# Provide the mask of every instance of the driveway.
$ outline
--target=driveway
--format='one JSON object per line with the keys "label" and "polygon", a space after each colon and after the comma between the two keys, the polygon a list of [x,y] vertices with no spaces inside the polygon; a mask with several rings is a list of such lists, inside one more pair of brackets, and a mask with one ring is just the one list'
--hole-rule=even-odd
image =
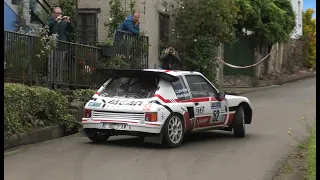
{"label": "driveway", "polygon": [[98,145],[93,144],[85,137],[74,135],[55,140],[26,147],[19,152],[4,157],[4,180],[11,180],[139,180],[194,180],[198,179],[209,180],[269,180],[283,158],[299,144],[285,132],[292,128],[292,134],[303,141],[307,136],[307,129],[305,124],[299,122],[302,116],[315,120],[316,110],[316,79],[312,78],[273,88],[246,94],[251,101],[254,108],[253,124],[247,126],[247,136],[242,139],[234,138],[231,132],[212,131],[192,134],[188,137],[180,148],[172,149],[165,149],[158,145],[143,143],[139,139],[130,137],[112,137],[107,143]]}

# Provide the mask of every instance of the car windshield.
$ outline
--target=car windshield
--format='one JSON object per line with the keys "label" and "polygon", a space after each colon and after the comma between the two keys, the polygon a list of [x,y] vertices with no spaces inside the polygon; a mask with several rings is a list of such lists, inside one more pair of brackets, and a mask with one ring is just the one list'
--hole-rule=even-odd
{"label": "car windshield", "polygon": [[106,97],[123,98],[132,98],[136,99],[143,98],[148,98],[153,97],[156,90],[157,89],[158,81],[156,77],[125,77],[120,77],[116,78],[112,78],[112,79],[103,89],[100,93],[100,96]]}

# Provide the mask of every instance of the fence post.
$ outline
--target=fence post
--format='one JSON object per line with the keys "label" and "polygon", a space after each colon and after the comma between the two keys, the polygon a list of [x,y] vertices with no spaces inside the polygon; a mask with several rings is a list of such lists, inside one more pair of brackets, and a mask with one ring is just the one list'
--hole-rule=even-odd
{"label": "fence post", "polygon": [[34,51],[33,53],[34,47],[33,49],[34,44],[32,40],[31,36],[27,36],[27,40],[26,45],[28,50],[27,53],[28,54],[27,57],[29,61],[28,69],[29,73],[28,73],[29,75],[29,79],[31,85],[33,81],[32,65],[33,61],[32,55],[34,55]]}
{"label": "fence post", "polygon": [[[223,73],[223,69],[224,65],[221,63],[219,63],[218,71],[217,75],[218,74],[217,80],[220,82],[218,82],[219,86],[222,86],[223,84],[223,78],[224,74]],[[224,47],[222,43],[220,43],[220,45],[218,49],[219,50],[218,53],[218,58],[223,59],[224,57]]]}

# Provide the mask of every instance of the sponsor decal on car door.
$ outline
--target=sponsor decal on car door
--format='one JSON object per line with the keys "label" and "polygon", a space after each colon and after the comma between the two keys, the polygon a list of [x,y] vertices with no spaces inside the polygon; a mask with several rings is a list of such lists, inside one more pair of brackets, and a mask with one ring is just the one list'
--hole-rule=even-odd
{"label": "sponsor decal on car door", "polygon": [[226,100],[224,98],[222,101],[218,101],[216,98],[212,98],[211,102],[211,106],[212,115],[211,122],[213,125],[217,125],[224,124],[226,121],[228,117],[228,108]]}
{"label": "sponsor decal on car door", "polygon": [[207,98],[194,98],[193,100],[195,104],[195,118],[196,116],[195,128],[198,128],[209,127],[211,123],[210,121],[212,113],[210,104],[211,105],[210,99],[209,97]]}

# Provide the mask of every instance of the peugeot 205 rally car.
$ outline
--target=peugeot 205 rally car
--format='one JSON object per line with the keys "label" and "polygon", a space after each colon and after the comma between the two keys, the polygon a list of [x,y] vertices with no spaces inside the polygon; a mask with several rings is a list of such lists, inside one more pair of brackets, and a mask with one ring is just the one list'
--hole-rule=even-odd
{"label": "peugeot 205 rally car", "polygon": [[106,141],[110,136],[117,135],[129,135],[147,137],[151,136],[159,138],[162,143],[172,147],[179,147],[183,141],[185,134],[195,131],[204,130],[222,130],[233,131],[235,137],[245,137],[245,124],[251,124],[252,118],[252,109],[248,98],[242,96],[230,95],[220,92],[199,72],[182,71],[151,69],[143,70],[108,70],[106,77],[110,77],[93,96],[92,100],[86,103],[84,111],[84,116],[82,120],[83,129],[87,137],[94,142],[99,142]]}

